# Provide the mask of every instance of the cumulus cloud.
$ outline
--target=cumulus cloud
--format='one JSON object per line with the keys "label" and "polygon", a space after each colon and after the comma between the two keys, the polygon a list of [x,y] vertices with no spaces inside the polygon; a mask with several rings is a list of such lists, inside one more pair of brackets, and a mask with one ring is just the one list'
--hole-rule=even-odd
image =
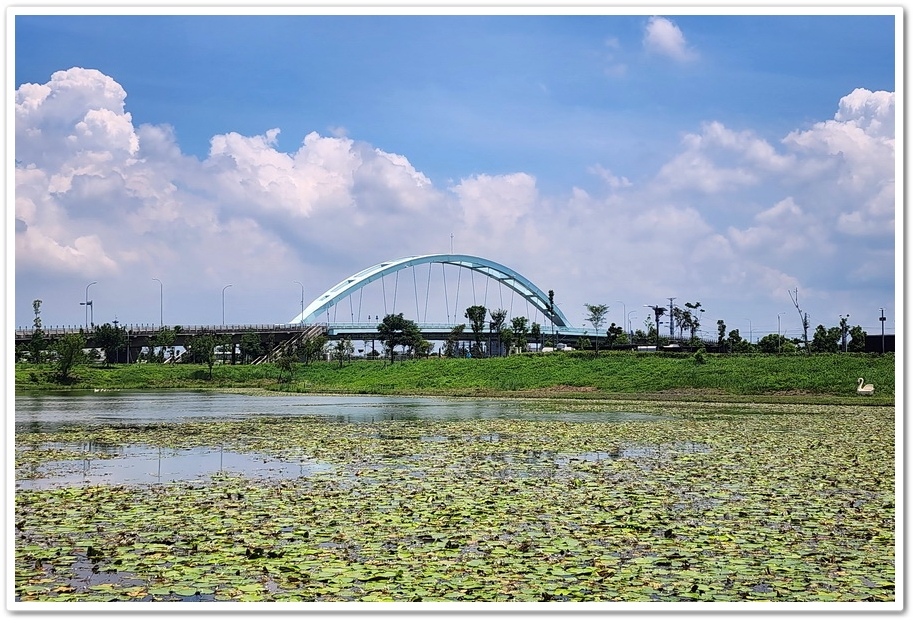
{"label": "cumulus cloud", "polygon": [[[793,131],[774,144],[750,130],[712,122],[690,130],[656,173],[636,181],[596,163],[587,170],[605,183],[591,193],[577,187],[547,196],[529,172],[469,175],[449,187],[439,188],[404,155],[391,153],[338,132],[328,137],[310,131],[293,153],[279,151],[277,127],[251,137],[231,132],[212,137],[209,153],[202,160],[183,154],[170,126],[135,125],[125,105],[127,94],[114,80],[95,70],[76,68],[54,74],[46,85],[24,84],[16,92],[15,232],[17,296],[46,299],[50,311],[55,293],[38,291],[41,280],[99,280],[99,300],[108,281],[129,290],[153,275],[164,279],[177,307],[187,306],[182,322],[195,323],[193,302],[203,296],[218,305],[219,285],[235,282],[233,308],[247,305],[251,319],[278,321],[275,298],[295,290],[288,318],[299,309],[299,290],[290,286],[293,280],[305,282],[316,296],[344,276],[386,259],[443,250],[454,233],[457,252],[486,256],[515,268],[546,289],[554,288],[567,313],[590,303],[630,299],[654,304],[671,295],[705,302],[761,297],[784,304],[788,287],[831,305],[826,292],[892,276],[895,199],[894,94],[858,89],[839,99],[834,117]],[[687,54],[686,42],[671,21],[654,18],[652,45]],[[72,306],[75,294],[61,294],[60,306]]]}
{"label": "cumulus cloud", "polygon": [[643,42],[644,48],[652,53],[667,57],[681,62],[693,60],[697,53],[690,48],[682,31],[673,21],[663,17],[654,16],[649,18],[644,31]]}
{"label": "cumulus cloud", "polygon": [[757,184],[765,176],[785,172],[793,166],[794,158],[788,154],[778,154],[775,148],[749,131],[733,131],[718,122],[705,123],[701,133],[689,133],[682,139],[682,151],[660,169],[658,176],[659,181],[673,188],[697,190],[709,194],[749,187]]}
{"label": "cumulus cloud", "polygon": [[805,169],[813,172],[808,178],[824,179],[828,174],[832,185],[821,197],[829,216],[840,230],[853,236],[888,235],[893,234],[895,223],[895,98],[893,93],[857,89],[841,99],[834,119],[818,123],[807,129],[795,131],[786,136],[783,143],[807,163]]}
{"label": "cumulus cloud", "polygon": [[617,176],[603,166],[596,164],[589,168],[589,172],[595,174],[605,182],[609,188],[615,190],[632,186],[630,180],[623,176]]}
{"label": "cumulus cloud", "polygon": [[465,179],[451,189],[458,197],[466,226],[472,229],[478,228],[482,230],[509,231],[527,214],[534,212],[538,196],[535,178],[525,173],[514,174],[493,176],[483,175]]}

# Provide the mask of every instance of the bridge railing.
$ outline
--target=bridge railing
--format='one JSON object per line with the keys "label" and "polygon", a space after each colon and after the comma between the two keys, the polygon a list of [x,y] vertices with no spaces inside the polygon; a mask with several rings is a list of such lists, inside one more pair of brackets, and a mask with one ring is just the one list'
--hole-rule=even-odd
{"label": "bridge railing", "polygon": [[[183,334],[205,332],[226,333],[267,332],[285,332],[301,330],[305,330],[307,326],[295,324],[247,324],[245,325],[179,325]],[[100,325],[95,325],[90,329],[80,325],[61,325],[57,326],[43,326],[42,330],[45,336],[52,338],[72,333],[78,333],[81,329],[88,334],[93,332]],[[124,329],[134,334],[155,334],[164,329],[174,329],[176,325],[167,325],[163,326],[147,324],[118,324],[119,328]],[[16,339],[29,339],[35,331],[34,327],[17,327],[15,333]]]}

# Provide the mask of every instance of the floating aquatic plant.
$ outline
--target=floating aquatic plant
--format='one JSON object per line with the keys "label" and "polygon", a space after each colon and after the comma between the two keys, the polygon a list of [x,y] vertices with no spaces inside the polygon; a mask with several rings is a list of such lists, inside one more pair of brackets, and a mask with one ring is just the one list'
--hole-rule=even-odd
{"label": "floating aquatic plant", "polygon": [[244,474],[218,473],[201,480],[139,486],[117,484],[17,490],[15,498],[15,593],[19,601],[634,601],[830,601],[894,601],[897,595],[895,574],[894,415],[892,408],[654,403],[666,417],[647,421],[421,420],[342,424],[304,417],[145,426],[102,426],[16,434],[17,478],[60,459],[60,444],[89,440],[110,445],[147,444],[181,449],[203,444],[290,460],[321,460],[333,468],[298,478],[253,478]]}

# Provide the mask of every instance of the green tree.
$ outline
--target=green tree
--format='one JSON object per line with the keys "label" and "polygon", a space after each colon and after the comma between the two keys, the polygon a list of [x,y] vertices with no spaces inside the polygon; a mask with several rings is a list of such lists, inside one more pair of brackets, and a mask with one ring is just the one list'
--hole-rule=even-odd
{"label": "green tree", "polygon": [[507,357],[510,352],[511,346],[514,340],[514,335],[512,329],[508,327],[503,327],[499,333],[500,342],[504,349]]}
{"label": "green tree", "polygon": [[301,341],[296,351],[296,358],[308,365],[310,361],[316,361],[321,358],[326,349],[328,341],[328,337],[324,334],[307,337]]}
{"label": "green tree", "polygon": [[[501,335],[505,326],[505,322],[508,312],[504,309],[498,309],[494,310],[490,310],[490,314],[491,320],[489,324],[489,328],[491,335],[491,342],[492,340],[492,335],[496,335],[497,343],[502,343]],[[491,350],[488,346],[488,351]]]}
{"label": "green tree", "polygon": [[841,316],[840,321],[839,328],[841,336],[841,343],[840,347],[843,352],[847,351],[847,336],[849,332],[848,315],[846,316]]}
{"label": "green tree", "polygon": [[537,344],[537,349],[539,352],[541,348],[541,344],[542,334],[541,327],[539,323],[532,323],[530,332],[532,340]]}
{"label": "green tree", "polygon": [[56,367],[58,380],[63,383],[69,382],[70,378],[70,373],[75,366],[86,362],[87,358],[86,354],[84,350],[86,346],[86,339],[83,331],[81,328],[78,333],[68,333],[54,342],[53,349],[56,354]]}
{"label": "green tree", "polygon": [[225,334],[220,337],[222,337],[220,347],[222,363],[229,363],[234,366],[236,362],[236,345],[234,341],[234,336],[230,334]]}
{"label": "green tree", "polygon": [[241,336],[240,345],[240,354],[244,363],[249,363],[263,354],[263,346],[260,338],[258,334],[254,332],[247,332]]}
{"label": "green tree", "polygon": [[29,344],[29,349],[30,359],[32,363],[42,363],[44,360],[44,352],[48,345],[48,341],[42,327],[42,322],[40,314],[41,300],[37,299],[33,301],[34,320],[33,321],[33,332]]}
{"label": "green tree", "polygon": [[473,305],[466,309],[465,317],[469,320],[472,333],[474,337],[475,345],[474,357],[480,357],[482,354],[481,347],[482,333],[485,327],[485,322],[487,310],[485,306],[479,305]]}
{"label": "green tree", "polygon": [[596,333],[594,344],[596,355],[598,351],[598,333],[605,320],[609,305],[603,304],[594,305],[586,303],[585,306],[588,312],[587,320],[593,327]]}
{"label": "green tree", "polygon": [[338,360],[339,368],[343,367],[344,360],[349,358],[354,351],[354,347],[350,338],[347,337],[337,340],[332,350],[334,357]]}
{"label": "green tree", "polygon": [[611,348],[623,333],[623,328],[618,326],[613,321],[607,331],[608,344]]}
{"label": "green tree", "polygon": [[278,383],[282,382],[285,373],[288,381],[292,381],[296,358],[295,354],[285,350],[277,359],[276,364],[278,368]]}
{"label": "green tree", "polygon": [[433,344],[429,341],[421,337],[418,340],[415,345],[415,349],[417,356],[421,357],[428,358],[433,348]]}
{"label": "green tree", "polygon": [[95,327],[94,336],[95,345],[105,353],[106,367],[110,367],[111,361],[115,359],[118,350],[127,344],[127,331],[122,327],[115,326],[110,323],[105,323]]}
{"label": "green tree", "polygon": [[815,329],[810,345],[811,352],[818,353],[836,353],[839,349],[839,342],[841,335],[841,331],[839,327],[826,328],[821,323]]}
{"label": "green tree", "polygon": [[209,379],[212,380],[212,370],[216,360],[215,350],[219,343],[219,337],[214,333],[199,333],[191,338],[188,344],[188,348],[191,354],[193,361],[197,363],[202,363],[208,366]]}
{"label": "green tree", "polygon": [[675,327],[678,331],[679,340],[683,338],[683,330],[689,326],[689,321],[690,315],[688,311],[676,306],[671,310],[671,317]]}
{"label": "green tree", "polygon": [[744,353],[752,351],[752,345],[746,340],[741,337],[738,329],[734,329],[729,332],[726,344],[728,352]]}
{"label": "green tree", "polygon": [[513,337],[513,344],[521,351],[526,349],[528,337],[528,319],[522,316],[512,318],[511,322]]}
{"label": "green tree", "polygon": [[723,320],[719,319],[717,322],[717,342],[720,349],[722,348],[725,342],[726,330],[726,325]]}
{"label": "green tree", "polygon": [[651,336],[646,332],[640,329],[633,332],[633,339],[636,344],[646,343],[650,340]]}
{"label": "green tree", "polygon": [[696,334],[700,326],[700,317],[698,313],[702,313],[706,311],[701,308],[701,304],[699,301],[694,303],[685,303],[686,310],[685,326],[690,332],[690,338],[693,342],[696,338]]}
{"label": "green tree", "polygon": [[165,354],[167,349],[172,350],[176,341],[177,333],[176,329],[164,328],[160,329],[151,339],[151,347],[160,349],[155,355],[155,360],[162,364],[166,359]]}
{"label": "green tree", "polygon": [[446,356],[453,358],[459,356],[459,348],[460,342],[463,337],[466,326],[465,324],[459,324],[452,328],[446,340],[445,349]]}
{"label": "green tree", "polygon": [[403,313],[396,314],[392,313],[385,316],[377,328],[381,341],[385,344],[390,356],[391,362],[393,365],[396,353],[395,348],[399,346],[409,349],[414,347],[421,336],[419,328],[415,322],[404,318]]}
{"label": "green tree", "polygon": [[774,333],[763,336],[759,339],[757,343],[758,350],[763,353],[774,354],[780,352],[782,340],[778,334]]}
{"label": "green tree", "polygon": [[851,352],[862,352],[865,350],[866,342],[866,334],[858,324],[850,329],[850,341],[847,349]]}

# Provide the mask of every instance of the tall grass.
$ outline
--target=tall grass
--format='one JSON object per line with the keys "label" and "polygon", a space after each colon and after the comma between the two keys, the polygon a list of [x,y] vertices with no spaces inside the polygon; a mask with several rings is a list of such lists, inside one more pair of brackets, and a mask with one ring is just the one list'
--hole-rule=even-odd
{"label": "tall grass", "polygon": [[[856,397],[856,378],[863,377],[877,388],[874,396],[867,400],[893,405],[895,390],[895,355],[838,354],[803,356],[732,355],[707,354],[700,364],[692,354],[639,353],[629,352],[594,354],[580,352],[484,359],[428,359],[397,362],[355,360],[340,367],[335,361],[296,365],[292,380],[278,383],[279,371],[274,365],[217,365],[210,380],[206,367],[189,364],[173,365],[135,364],[106,367],[86,366],[74,369],[75,381],[67,388],[259,388],[309,392],[394,393],[473,395],[562,392],[600,397],[657,394],[661,393],[715,396],[817,396]],[[51,368],[19,363],[16,368],[16,391],[65,388],[53,382]]]}

